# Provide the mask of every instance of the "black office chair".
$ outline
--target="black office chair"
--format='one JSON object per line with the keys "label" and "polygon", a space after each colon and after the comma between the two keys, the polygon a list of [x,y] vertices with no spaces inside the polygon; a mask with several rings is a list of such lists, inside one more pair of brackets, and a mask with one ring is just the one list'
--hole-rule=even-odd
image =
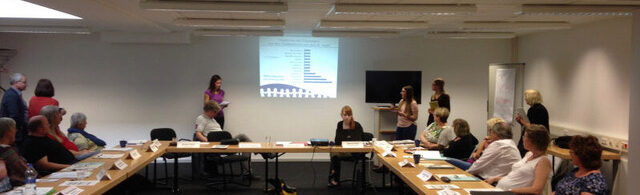
{"label": "black office chair", "polygon": [[[157,128],[151,130],[150,134],[151,140],[157,139],[161,141],[170,141],[177,137],[175,131],[170,128]],[[163,185],[166,185],[171,177],[168,176],[168,172],[167,159],[184,158],[192,156],[188,153],[166,153],[161,156],[164,162],[165,177],[160,179],[164,181]],[[157,162],[154,158],[154,186],[158,180],[156,172]],[[177,173],[174,173],[174,177],[177,177]],[[179,139],[182,140],[189,140],[187,139]]]}
{"label": "black office chair", "polygon": [[[373,155],[373,153],[374,152],[370,153],[369,157],[364,153],[353,153],[351,158],[349,159],[343,160],[349,162],[353,162],[353,169],[352,178],[344,179],[345,180],[340,180],[340,183],[345,182],[350,182],[352,183],[352,187],[355,187],[358,182],[365,182],[363,181],[358,181],[357,177],[356,176],[358,172],[357,166],[362,161],[370,160]],[[367,132],[363,132],[362,137],[362,141],[371,141],[373,137],[373,134]]]}
{"label": "black office chair", "polygon": [[[232,181],[234,176],[242,176],[233,174],[233,169],[232,164],[236,163],[238,164],[247,161],[250,163],[251,158],[234,153],[235,154],[207,154],[205,157],[205,171],[209,173],[210,176],[217,175],[222,176],[222,180],[215,180],[215,178],[209,178],[212,182],[206,184],[208,188],[217,185],[222,184],[225,190],[227,185],[229,183],[245,186],[250,186],[252,182],[249,178],[247,184],[239,182]],[[208,142],[220,142],[233,143],[237,144],[237,141],[232,139],[232,137],[230,133],[226,131],[216,131],[210,132],[207,136]],[[222,170],[222,174],[219,174],[218,170],[218,166],[221,166]],[[227,168],[227,164],[230,174],[227,174]],[[228,179],[229,175],[231,178]]]}

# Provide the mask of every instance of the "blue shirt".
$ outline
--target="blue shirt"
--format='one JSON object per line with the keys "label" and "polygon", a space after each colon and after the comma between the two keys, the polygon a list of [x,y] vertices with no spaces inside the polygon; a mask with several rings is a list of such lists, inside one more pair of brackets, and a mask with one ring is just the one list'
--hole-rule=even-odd
{"label": "blue shirt", "polygon": [[576,168],[570,172],[557,184],[556,189],[556,195],[574,195],[579,194],[582,192],[588,192],[597,195],[606,195],[608,190],[606,182],[604,176],[600,173],[592,173],[580,178],[576,177],[575,174],[578,169]]}

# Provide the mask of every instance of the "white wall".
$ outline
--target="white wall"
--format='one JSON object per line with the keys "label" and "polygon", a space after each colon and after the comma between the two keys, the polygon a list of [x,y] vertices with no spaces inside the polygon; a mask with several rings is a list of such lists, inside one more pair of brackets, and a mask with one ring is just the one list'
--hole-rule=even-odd
{"label": "white wall", "polygon": [[[258,97],[258,38],[196,38],[188,45],[136,44],[112,44],[100,42],[97,36],[0,34],[1,47],[18,49],[18,55],[9,62],[10,72],[21,72],[26,74],[30,85],[24,96],[27,101],[32,95],[38,78],[48,78],[52,80],[56,89],[56,97],[69,112],[85,112],[88,116],[88,130],[105,139],[112,145],[122,138],[148,139],[150,129],[157,127],[170,127],[176,129],[180,138],[191,138],[194,126],[193,121],[201,111],[203,92],[212,74],[220,74],[223,78],[223,86],[232,105],[225,111],[226,121],[225,127],[233,133],[245,133],[255,141],[265,141],[265,136],[271,136],[272,140],[294,140],[303,141],[313,137],[322,138],[333,138],[340,108],[346,104],[353,106],[355,118],[364,126],[365,131],[374,132],[374,113],[370,104],[365,104],[365,70],[423,70],[423,103],[431,95],[430,85],[432,78],[443,77],[446,81],[446,89],[452,96],[452,119],[460,117],[468,120],[473,128],[473,133],[481,136],[485,134],[486,105],[488,78],[488,64],[506,62],[511,58],[510,42],[506,40],[428,40],[420,38],[392,39],[364,39],[344,38],[340,39],[338,86],[338,97],[334,99],[271,99]],[[421,105],[418,123],[420,131],[426,123],[426,106]],[[2,86],[8,86],[6,74],[2,74]],[[68,115],[62,127],[68,127]],[[287,154],[290,159],[301,155]]]}
{"label": "white wall", "polygon": [[629,74],[631,59],[631,18],[603,21],[576,27],[570,30],[547,32],[520,37],[519,50],[519,58],[521,62],[527,63],[525,73],[525,88],[532,88],[540,90],[543,96],[544,104],[549,110],[551,124],[579,130],[583,130],[601,134],[605,133],[612,137],[624,139],[628,138],[629,88]]}
{"label": "white wall", "polygon": [[[639,74],[640,76],[640,10],[636,10],[633,14],[633,21],[632,38],[631,43],[633,46],[632,50],[633,56],[632,66],[630,74],[635,76],[631,77],[630,115],[629,113],[630,118],[637,119],[640,114],[640,102],[636,100],[640,99],[640,79]],[[640,160],[640,131],[636,130],[640,128],[640,120],[630,120],[629,129],[632,129],[629,133],[629,161],[633,164],[639,164]],[[640,175],[640,166],[631,166],[629,168],[628,175]],[[640,185],[628,185],[627,192],[636,192],[640,191]]]}
{"label": "white wall", "polygon": [[[631,18],[622,18],[578,26],[570,30],[554,31],[524,36],[520,38],[518,52],[520,61],[526,63],[525,70],[525,88],[539,89],[541,93],[550,116],[550,125],[598,135],[604,135],[628,141],[629,129],[629,119],[630,76],[632,53],[631,46]],[[625,194],[627,173],[627,158],[625,154],[622,161],[614,188],[614,194]],[[611,164],[606,162],[603,166],[604,174],[611,174]]]}

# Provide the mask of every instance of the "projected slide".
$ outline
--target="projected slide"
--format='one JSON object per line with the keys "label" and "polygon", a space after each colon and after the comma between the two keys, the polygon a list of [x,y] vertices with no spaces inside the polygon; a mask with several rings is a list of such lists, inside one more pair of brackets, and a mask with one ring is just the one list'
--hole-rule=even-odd
{"label": "projected slide", "polygon": [[336,98],[337,88],[338,49],[339,43],[338,38],[318,38],[296,37],[260,37],[259,51],[260,75],[260,97],[306,98]]}

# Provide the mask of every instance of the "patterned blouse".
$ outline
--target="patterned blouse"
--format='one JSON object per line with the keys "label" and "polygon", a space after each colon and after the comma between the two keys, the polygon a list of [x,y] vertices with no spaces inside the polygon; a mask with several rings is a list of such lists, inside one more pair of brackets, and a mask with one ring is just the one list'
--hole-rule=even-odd
{"label": "patterned blouse", "polygon": [[575,174],[578,169],[576,168],[567,174],[557,185],[555,195],[574,195],[579,194],[582,192],[588,192],[597,195],[603,195],[607,194],[608,188],[604,176],[600,173],[592,173],[580,178],[576,177]]}

